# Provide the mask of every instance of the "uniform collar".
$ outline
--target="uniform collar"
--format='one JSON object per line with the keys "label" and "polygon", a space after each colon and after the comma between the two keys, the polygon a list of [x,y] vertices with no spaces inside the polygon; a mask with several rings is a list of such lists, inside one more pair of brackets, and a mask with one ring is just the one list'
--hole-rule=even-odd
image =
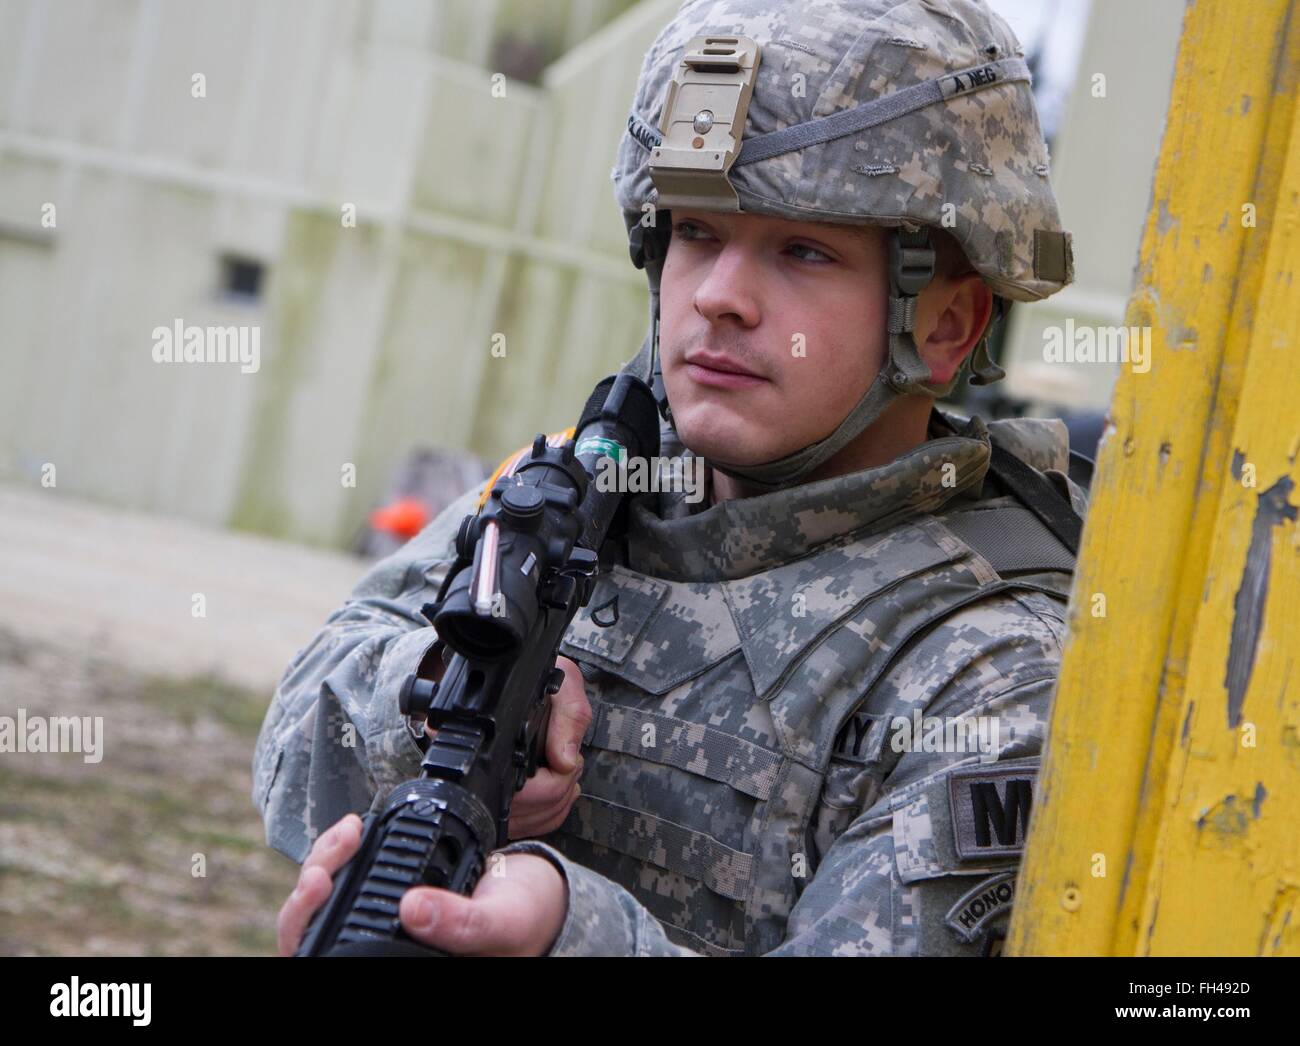
{"label": "uniform collar", "polygon": [[637,498],[631,505],[628,538],[628,565],[636,571],[670,580],[708,582],[742,578],[807,554],[819,546],[861,532],[884,529],[914,515],[934,512],[959,495],[979,495],[991,455],[988,429],[977,416],[965,422],[934,412],[930,420],[930,439],[882,466],[752,497],[693,507],[667,496]]}

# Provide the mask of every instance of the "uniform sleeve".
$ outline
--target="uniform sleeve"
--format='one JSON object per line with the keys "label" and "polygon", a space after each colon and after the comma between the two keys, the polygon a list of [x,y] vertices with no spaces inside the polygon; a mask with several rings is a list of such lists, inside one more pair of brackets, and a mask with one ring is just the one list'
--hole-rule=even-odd
{"label": "uniform sleeve", "polygon": [[[1063,623],[1051,599],[1010,597],[957,614],[917,644],[864,704],[870,722],[881,728],[872,758],[849,768],[863,803],[852,816],[840,819],[823,854],[810,837],[808,856],[813,869],[790,914],[784,940],[768,955],[997,955],[1010,916],[1029,813],[1059,665]],[[568,882],[569,910],[551,955],[697,955],[670,942],[659,922],[622,887],[576,863],[538,840],[512,844],[506,851],[541,853],[553,862]],[[955,737],[975,738],[981,730],[985,741],[977,752],[952,750]],[[949,732],[947,740],[926,733],[936,723]]]}
{"label": "uniform sleeve", "polygon": [[317,835],[349,812],[364,812],[376,796],[415,774],[422,757],[398,710],[398,694],[404,681],[419,665],[438,637],[421,613],[423,605],[434,600],[444,576],[455,559],[454,542],[462,517],[473,511],[483,485],[461,496],[400,550],[374,565],[311,641],[293,659],[279,683],[257,738],[253,763],[253,801],[264,819],[268,845],[301,863]]}
{"label": "uniform sleeve", "polygon": [[548,957],[613,956],[696,956],[701,954],[669,942],[660,923],[628,891],[611,880],[571,860],[540,840],[521,840],[501,849],[501,853],[530,853],[545,857],[556,867],[567,884],[568,906],[565,920]]}
{"label": "uniform sleeve", "polygon": [[[792,911],[785,940],[775,953],[789,955],[981,955],[999,952],[1011,910],[1042,745],[1022,738],[1001,749],[992,761],[962,753],[905,752],[875,803],[851,823],[820,859],[816,874]],[[982,700],[970,710],[970,717],[1032,715],[1036,709],[1046,718],[1056,683],[1049,677],[1020,684]]]}

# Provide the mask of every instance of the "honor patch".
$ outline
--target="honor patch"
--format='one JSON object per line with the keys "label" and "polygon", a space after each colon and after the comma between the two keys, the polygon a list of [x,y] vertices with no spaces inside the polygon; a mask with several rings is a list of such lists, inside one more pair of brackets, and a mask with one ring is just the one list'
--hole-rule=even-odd
{"label": "honor patch", "polygon": [[1028,827],[1036,768],[992,766],[969,767],[952,771],[948,777],[948,792],[956,854],[961,861],[1022,854]]}
{"label": "honor patch", "polygon": [[1014,899],[1016,870],[1011,870],[991,877],[979,883],[957,900],[947,914],[945,921],[960,939],[968,943],[973,942],[986,924],[996,917],[1009,913]]}

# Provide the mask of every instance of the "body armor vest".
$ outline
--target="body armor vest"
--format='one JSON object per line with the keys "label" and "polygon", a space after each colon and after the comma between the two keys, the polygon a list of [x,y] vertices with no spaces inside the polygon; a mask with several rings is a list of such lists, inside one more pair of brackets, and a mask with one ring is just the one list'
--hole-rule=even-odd
{"label": "body armor vest", "polygon": [[[666,564],[656,552],[681,521],[657,518],[643,501],[632,505],[627,560],[601,575],[588,605],[574,619],[560,651],[581,665],[594,715],[583,744],[582,793],[558,831],[545,840],[567,856],[626,887],[664,926],[671,941],[710,954],[761,954],[779,945],[802,885],[817,871],[813,820],[839,738],[853,728],[852,759],[868,768],[878,759],[894,710],[871,707],[872,685],[889,669],[904,645],[956,611],[1004,590],[1039,591],[1066,602],[1075,554],[1022,498],[983,488],[988,449],[951,491],[927,489],[927,471],[899,511],[876,516],[867,526],[816,544],[816,526],[789,520],[791,547],[801,549],[766,565],[745,529],[717,535],[728,555],[712,556],[707,548],[686,568]],[[923,444],[937,468],[944,439]],[[902,869],[904,881],[936,873],[924,868]],[[843,830],[861,809],[850,809],[830,834]],[[807,546],[799,546],[800,529],[814,532]],[[988,425],[996,448],[1000,422]]]}

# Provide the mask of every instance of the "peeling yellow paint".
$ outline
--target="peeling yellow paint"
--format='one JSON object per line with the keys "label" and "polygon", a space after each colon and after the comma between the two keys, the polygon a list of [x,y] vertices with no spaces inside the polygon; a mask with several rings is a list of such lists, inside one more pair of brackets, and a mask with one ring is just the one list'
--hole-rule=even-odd
{"label": "peeling yellow paint", "polygon": [[[1300,954],[1300,748],[1300,672],[1291,671],[1300,630],[1300,557],[1283,555],[1297,540],[1300,357],[1300,295],[1289,277],[1300,265],[1300,193],[1300,112],[1295,105],[1300,29],[1289,0],[1262,0],[1248,5],[1194,4],[1187,9],[1167,123],[1127,323],[1148,317],[1153,329],[1151,371],[1121,373],[1109,416],[1118,437],[1102,444],[1069,618],[1070,629],[1044,763],[1042,801],[1035,809],[1006,954]],[[1233,58],[1234,40],[1279,41],[1266,60],[1246,66]],[[1232,478],[1236,451],[1257,477],[1254,487]],[[1091,876],[1087,869],[1097,853],[1124,874]],[[1105,593],[1107,617],[1092,617],[1085,594]],[[1254,206],[1254,223],[1239,221],[1245,202]]]}

